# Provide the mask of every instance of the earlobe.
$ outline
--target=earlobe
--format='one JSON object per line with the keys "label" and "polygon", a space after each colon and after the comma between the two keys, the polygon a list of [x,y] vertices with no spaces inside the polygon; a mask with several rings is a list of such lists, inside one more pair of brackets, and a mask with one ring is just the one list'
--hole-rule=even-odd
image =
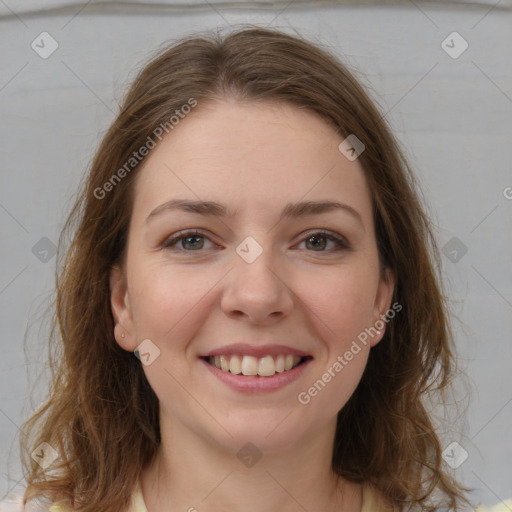
{"label": "earlobe", "polygon": [[372,338],[371,346],[375,346],[383,338],[387,324],[386,319],[386,314],[390,308],[395,286],[395,277],[391,269],[387,268],[385,271],[384,275],[380,280],[376,296],[372,326],[377,330],[377,335]]}
{"label": "earlobe", "polygon": [[125,276],[123,270],[116,266],[111,268],[110,275],[110,296],[111,310],[114,322],[114,335],[117,343],[125,350],[132,351],[136,348],[135,339],[133,332],[133,324],[131,311]]}

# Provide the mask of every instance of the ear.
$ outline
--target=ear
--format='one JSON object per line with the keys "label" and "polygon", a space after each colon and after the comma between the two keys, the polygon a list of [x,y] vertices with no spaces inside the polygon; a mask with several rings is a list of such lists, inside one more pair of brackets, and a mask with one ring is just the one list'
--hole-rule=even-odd
{"label": "ear", "polygon": [[134,332],[132,312],[131,311],[127,287],[126,278],[123,270],[117,266],[111,268],[110,275],[110,295],[111,309],[114,321],[114,335],[117,343],[124,349],[128,351],[134,351],[136,348],[136,337]]}
{"label": "ear", "polygon": [[386,319],[386,313],[391,309],[391,303],[395,286],[395,277],[391,269],[386,268],[383,275],[380,280],[377,291],[374,306],[373,319],[371,326],[377,331],[376,335],[372,336],[370,343],[372,347],[381,341],[384,335],[387,324]]}

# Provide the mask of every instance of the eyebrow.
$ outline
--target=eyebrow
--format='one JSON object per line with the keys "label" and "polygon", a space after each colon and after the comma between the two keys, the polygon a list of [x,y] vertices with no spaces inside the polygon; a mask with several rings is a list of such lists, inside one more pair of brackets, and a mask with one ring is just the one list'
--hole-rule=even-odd
{"label": "eyebrow", "polygon": [[[292,203],[288,203],[284,208],[281,214],[279,221],[288,218],[298,218],[310,215],[317,215],[334,211],[344,211],[348,213],[358,221],[365,230],[364,223],[361,214],[351,206],[347,204],[335,201],[326,200],[324,201],[311,201]],[[224,204],[213,201],[197,201],[182,199],[172,199],[156,207],[149,215],[146,222],[155,216],[165,212],[179,210],[204,216],[234,217],[236,212],[230,211]]]}

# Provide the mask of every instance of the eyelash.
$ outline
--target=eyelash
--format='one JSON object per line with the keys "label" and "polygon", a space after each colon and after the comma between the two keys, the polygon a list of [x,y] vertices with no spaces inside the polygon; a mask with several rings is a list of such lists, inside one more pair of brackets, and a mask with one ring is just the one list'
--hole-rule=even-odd
{"label": "eyelash", "polygon": [[[167,249],[182,252],[186,252],[190,253],[197,252],[201,252],[201,250],[196,251],[183,249],[176,249],[175,246],[178,242],[184,239],[194,237],[200,237],[205,238],[211,241],[206,235],[199,231],[196,230],[180,231],[175,235],[165,240],[161,247]],[[326,251],[307,251],[310,252],[329,253],[345,250],[350,250],[350,246],[345,240],[345,239],[328,231],[321,230],[308,233],[305,236],[300,242],[302,242],[310,238],[318,236],[329,240],[335,242],[337,247],[335,249]]]}

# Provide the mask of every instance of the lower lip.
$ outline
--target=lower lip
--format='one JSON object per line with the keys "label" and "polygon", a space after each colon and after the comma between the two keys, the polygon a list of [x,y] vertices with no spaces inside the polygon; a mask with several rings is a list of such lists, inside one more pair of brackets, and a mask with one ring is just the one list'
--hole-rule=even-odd
{"label": "lower lip", "polygon": [[298,379],[303,373],[311,361],[311,359],[308,359],[293,369],[279,373],[277,373],[270,377],[250,376],[237,375],[221,370],[210,364],[203,359],[200,360],[212,374],[233,389],[240,392],[249,393],[264,393],[278,390]]}

